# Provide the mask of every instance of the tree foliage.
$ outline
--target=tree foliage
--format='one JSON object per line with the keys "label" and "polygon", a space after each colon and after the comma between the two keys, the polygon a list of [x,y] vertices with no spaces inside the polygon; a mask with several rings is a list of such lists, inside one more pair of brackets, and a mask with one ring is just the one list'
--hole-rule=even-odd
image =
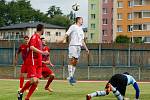
{"label": "tree foliage", "polygon": [[120,36],[117,36],[115,42],[118,43],[130,43],[130,38],[126,36],[122,35],[118,35]]}
{"label": "tree foliage", "polygon": [[9,25],[12,24],[27,22],[41,22],[54,24],[63,26],[67,27],[66,26],[70,25],[71,21],[70,21],[69,17],[64,16],[60,8],[55,6],[50,6],[46,14],[45,14],[39,10],[37,10],[33,9],[29,0],[13,0],[9,2],[7,2],[4,0],[0,0],[0,27],[3,26]]}

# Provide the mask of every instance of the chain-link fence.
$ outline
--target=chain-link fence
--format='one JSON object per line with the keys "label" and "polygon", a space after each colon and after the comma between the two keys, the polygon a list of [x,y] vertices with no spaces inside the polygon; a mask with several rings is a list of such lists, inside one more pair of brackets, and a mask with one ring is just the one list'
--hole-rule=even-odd
{"label": "chain-link fence", "polygon": [[[150,67],[150,48],[149,44],[88,44],[88,47],[90,51],[90,55],[87,55],[85,50],[82,50],[79,62],[77,66],[77,69],[75,74],[77,79],[83,79],[88,80],[86,79],[95,80],[106,80],[110,78],[113,74],[118,73],[122,73],[126,71],[130,72],[137,80],[150,80],[150,73],[149,75]],[[21,63],[22,63],[21,56],[19,57],[19,61],[17,66],[13,65],[14,58],[16,51],[20,44],[20,42],[12,41],[6,41],[4,42],[0,42],[0,78],[16,78],[19,76]],[[68,58],[67,53],[68,55],[68,44],[48,44],[51,50],[50,53],[50,57],[55,66],[54,68],[50,68],[55,71],[56,77],[56,78],[60,79],[64,79],[66,78],[68,74],[67,70]]]}

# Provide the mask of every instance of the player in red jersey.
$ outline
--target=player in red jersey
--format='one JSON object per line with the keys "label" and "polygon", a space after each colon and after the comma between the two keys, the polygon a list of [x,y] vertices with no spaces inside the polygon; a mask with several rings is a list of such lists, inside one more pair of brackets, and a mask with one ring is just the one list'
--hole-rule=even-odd
{"label": "player in red jersey", "polygon": [[25,75],[26,77],[27,69],[27,65],[26,67],[24,63],[27,56],[27,54],[29,50],[28,41],[29,43],[29,37],[28,36],[24,36],[24,39],[25,43],[20,45],[20,48],[19,46],[18,50],[16,54],[15,61],[15,66],[17,64],[18,60],[18,56],[21,52],[23,63],[21,67],[20,78],[20,89],[19,89],[20,91],[23,86],[24,80]]}
{"label": "player in red jersey", "polygon": [[32,37],[30,39],[29,44],[29,48],[30,48],[29,52],[25,61],[25,63],[28,67],[28,75],[27,75],[30,80],[26,82],[26,83],[23,87],[18,93],[18,100],[22,100],[23,94],[26,89],[29,89],[29,91],[25,98],[25,100],[29,100],[30,96],[32,95],[36,88],[38,84],[38,79],[42,77],[42,55],[48,55],[50,54],[46,51],[42,51],[42,42],[40,38],[41,34],[42,36],[44,32],[44,26],[42,24],[38,24],[36,29],[37,29],[36,33],[32,35]]}
{"label": "player in red jersey", "polygon": [[[50,64],[51,67],[55,66],[51,63],[50,56],[48,55],[43,55],[42,58],[42,75],[44,78],[48,78],[48,80],[45,86],[45,90],[48,90],[50,92],[54,91],[49,87],[55,76],[55,75],[51,69],[46,65],[49,64]],[[50,49],[49,48],[46,44],[45,38],[41,38],[43,46],[43,51],[48,51],[50,54]]]}

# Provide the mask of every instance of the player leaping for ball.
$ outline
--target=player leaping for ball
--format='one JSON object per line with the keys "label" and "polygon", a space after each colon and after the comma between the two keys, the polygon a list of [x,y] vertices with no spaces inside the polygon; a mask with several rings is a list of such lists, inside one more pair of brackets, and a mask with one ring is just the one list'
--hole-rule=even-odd
{"label": "player leaping for ball", "polygon": [[116,96],[117,100],[126,100],[125,96],[126,88],[127,86],[132,84],[136,92],[135,96],[135,100],[139,100],[139,98],[140,92],[139,87],[135,79],[130,75],[128,74],[130,73],[126,72],[122,74],[117,74],[113,75],[106,85],[105,90],[103,91],[97,91],[87,95],[86,98],[86,100],[92,100],[92,97],[101,96],[105,96],[107,95],[112,91],[115,96]]}
{"label": "player leaping for ball", "polygon": [[[51,63],[50,56],[51,55],[43,55],[42,58],[42,75],[44,78],[48,78],[48,80],[45,86],[45,90],[49,90],[47,91],[52,92],[53,91],[50,86],[50,85],[54,79],[55,75],[53,72],[47,65],[50,65],[51,67],[55,66]],[[44,37],[41,38],[43,47],[43,51],[46,51],[50,53],[50,50],[46,43],[46,41]]]}
{"label": "player leaping for ball", "polygon": [[86,50],[89,55],[89,51],[84,41],[84,33],[82,27],[81,27],[83,23],[83,18],[81,17],[77,17],[75,21],[75,24],[71,25],[67,32],[66,33],[62,40],[59,40],[56,42],[60,43],[64,41],[69,35],[70,37],[71,41],[70,39],[69,50],[69,60],[68,69],[69,77],[66,79],[68,79],[70,84],[73,85],[73,83],[76,83],[74,76],[75,68],[76,70],[76,65],[78,61],[80,55],[81,47],[82,45]]}

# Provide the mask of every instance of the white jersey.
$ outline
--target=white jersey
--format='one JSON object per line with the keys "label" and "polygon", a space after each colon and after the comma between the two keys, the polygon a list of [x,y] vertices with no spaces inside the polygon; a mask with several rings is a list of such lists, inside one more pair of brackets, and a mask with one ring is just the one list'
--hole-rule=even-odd
{"label": "white jersey", "polygon": [[71,41],[70,39],[70,44],[68,45],[73,45],[82,46],[82,41],[84,38],[84,33],[82,27],[79,26],[75,24],[73,26],[72,24],[66,33],[69,37],[70,35]]}
{"label": "white jersey", "polygon": [[127,76],[127,81],[128,79],[127,85],[131,85],[129,84],[135,85],[133,84],[137,81],[130,75],[123,74],[126,76]]}

